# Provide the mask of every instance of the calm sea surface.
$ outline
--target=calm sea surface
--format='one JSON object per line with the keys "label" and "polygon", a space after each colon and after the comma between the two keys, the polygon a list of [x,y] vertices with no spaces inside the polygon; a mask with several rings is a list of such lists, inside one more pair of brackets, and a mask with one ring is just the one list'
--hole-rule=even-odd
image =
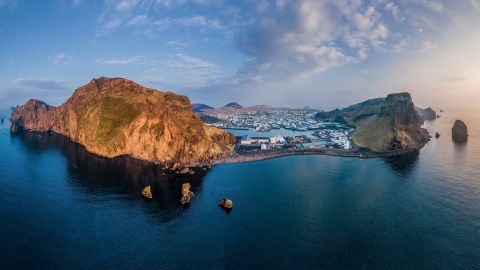
{"label": "calm sea surface", "polygon": [[[8,130],[9,122],[0,125],[0,269],[391,269],[480,269],[480,111],[446,111],[441,118],[425,124],[432,134],[437,130],[442,136],[437,140],[433,139],[420,153],[393,160],[364,160],[323,156],[295,156],[253,163],[216,166],[211,172],[179,177],[164,175],[160,169],[151,164],[127,158],[108,160],[89,154],[81,147],[57,135],[34,133],[11,135]],[[469,127],[470,135],[468,144],[460,145],[452,144],[450,128],[456,118],[462,118]],[[188,208],[183,209],[179,204],[181,184],[189,181],[196,195]],[[232,198],[234,210],[227,214],[217,206],[217,200],[223,197]],[[152,185],[154,199],[149,202],[140,196],[141,189],[148,184]]]}

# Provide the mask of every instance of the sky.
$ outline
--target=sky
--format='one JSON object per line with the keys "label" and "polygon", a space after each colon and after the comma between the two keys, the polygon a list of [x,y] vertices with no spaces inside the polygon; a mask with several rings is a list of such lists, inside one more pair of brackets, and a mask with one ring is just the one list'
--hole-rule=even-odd
{"label": "sky", "polygon": [[125,77],[147,87],[188,95],[191,102],[219,106],[235,101],[243,105],[265,105],[330,109],[346,106],[366,99],[385,96],[389,93],[409,91],[419,106],[476,108],[480,101],[480,0],[399,0],[395,1],[383,0],[238,0],[54,0],[50,1],[0,0],[0,110],[21,104],[32,98],[41,99],[52,105],[60,105],[79,87],[98,77]]}

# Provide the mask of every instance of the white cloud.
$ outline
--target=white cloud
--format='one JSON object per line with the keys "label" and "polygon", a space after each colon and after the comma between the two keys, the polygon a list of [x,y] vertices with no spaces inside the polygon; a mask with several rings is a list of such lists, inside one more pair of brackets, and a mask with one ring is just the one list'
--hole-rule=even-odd
{"label": "white cloud", "polygon": [[219,21],[215,19],[211,19],[201,15],[196,15],[191,17],[181,18],[179,19],[174,21],[175,23],[186,26],[203,26],[212,29],[222,29],[222,26]]}
{"label": "white cloud", "polygon": [[126,11],[134,8],[139,2],[139,0],[122,0],[116,4],[115,9],[118,11]]}
{"label": "white cloud", "polygon": [[181,69],[215,69],[219,68],[215,65],[207,61],[197,58],[178,53],[177,55],[176,53],[174,60],[172,60],[166,63],[166,66],[169,67]]}
{"label": "white cloud", "polygon": [[142,56],[135,56],[131,57],[115,58],[114,58],[103,60],[97,60],[97,62],[103,65],[127,65],[139,63],[143,58]]}
{"label": "white cloud", "polygon": [[133,25],[139,26],[144,25],[150,22],[150,21],[147,15],[138,15],[129,20],[126,24],[128,26],[135,26]]}
{"label": "white cloud", "polygon": [[62,52],[59,52],[61,53],[57,53],[53,58],[52,56],[51,61],[55,64],[66,64],[71,63],[72,59],[72,57],[71,56],[66,54]]}
{"label": "white cloud", "polygon": [[400,16],[400,9],[398,5],[397,5],[393,2],[389,2],[385,4],[384,9],[391,14],[396,21],[403,21],[404,19],[404,18]]}
{"label": "white cloud", "polygon": [[443,6],[442,2],[441,2],[437,0],[422,0],[422,3],[427,7],[433,11],[438,13],[443,11],[444,10],[444,6]]}
{"label": "white cloud", "polygon": [[480,1],[476,0],[470,0],[470,2],[474,9],[478,12],[480,12]]}
{"label": "white cloud", "polygon": [[37,89],[52,90],[57,90],[66,89],[66,82],[64,81],[60,81],[44,79],[21,78],[20,78],[17,79],[13,81],[13,82],[15,86],[19,86],[24,87]]}
{"label": "white cloud", "polygon": [[438,48],[438,46],[434,43],[430,41],[424,41],[422,44],[422,50],[420,51],[424,52],[426,51],[437,50]]}

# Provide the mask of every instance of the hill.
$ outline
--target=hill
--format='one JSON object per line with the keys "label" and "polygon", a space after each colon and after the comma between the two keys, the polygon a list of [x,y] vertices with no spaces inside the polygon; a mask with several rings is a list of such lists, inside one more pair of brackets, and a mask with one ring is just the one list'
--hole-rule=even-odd
{"label": "hill", "polygon": [[214,109],[214,108],[208,105],[199,103],[193,103],[192,106],[194,112],[201,112],[201,111]]}
{"label": "hill", "polygon": [[244,108],[239,104],[234,102],[230,102],[232,103],[229,103],[223,107],[221,108],[230,108],[239,109]]}
{"label": "hill", "polygon": [[411,97],[410,93],[398,93],[389,95],[385,98],[372,99],[353,105],[341,110],[339,109],[329,112],[321,112],[316,115],[317,119],[334,121],[354,125],[356,126],[356,130],[352,136],[352,140],[357,146],[367,148],[373,151],[378,152],[407,148],[418,149],[422,147],[428,139],[428,132],[421,128],[421,120],[416,110]]}
{"label": "hill", "polygon": [[188,98],[171,92],[163,92],[141,86],[129,80],[120,78],[102,78],[94,79],[89,83],[77,89],[71,97],[62,105],[58,107],[50,106],[41,101],[32,99],[22,106],[16,107],[12,114],[12,121],[11,132],[18,132],[24,130],[45,132],[50,131],[58,133],[68,137],[72,140],[85,146],[87,151],[102,156],[110,158],[126,155],[130,155],[150,160],[166,163],[194,164],[207,162],[231,153],[234,141],[233,135],[216,128],[207,126],[194,114]]}

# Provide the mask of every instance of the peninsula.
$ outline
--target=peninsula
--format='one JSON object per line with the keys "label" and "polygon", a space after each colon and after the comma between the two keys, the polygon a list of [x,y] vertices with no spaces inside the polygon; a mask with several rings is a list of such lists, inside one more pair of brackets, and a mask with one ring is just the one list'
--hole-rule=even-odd
{"label": "peninsula", "polygon": [[129,80],[121,78],[102,78],[94,79],[87,84],[77,89],[72,96],[62,105],[58,107],[50,106],[40,100],[30,100],[25,104],[14,109],[11,116],[12,121],[11,132],[17,132],[23,130],[45,132],[53,132],[61,134],[82,145],[91,153],[110,158],[127,155],[170,165],[177,164],[184,165],[202,163],[206,163],[232,153],[234,137],[221,129],[207,126],[194,114],[189,99],[185,96],[178,95],[171,92],[164,92],[143,87]]}

